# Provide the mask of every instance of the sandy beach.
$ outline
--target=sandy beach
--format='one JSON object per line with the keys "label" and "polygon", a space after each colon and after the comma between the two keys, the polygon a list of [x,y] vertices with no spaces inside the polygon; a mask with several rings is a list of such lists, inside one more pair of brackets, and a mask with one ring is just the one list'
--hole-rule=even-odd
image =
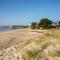
{"label": "sandy beach", "polygon": [[42,60],[60,60],[60,31],[59,33],[60,29],[54,29],[42,30],[38,30],[24,29],[15,29],[17,30],[13,30],[2,32],[0,32],[0,60],[31,60],[29,59],[36,60],[34,59],[39,60],[37,59]]}
{"label": "sandy beach", "polygon": [[23,42],[27,40],[32,39],[42,34],[35,31],[36,30],[26,29],[17,29],[15,30],[8,31],[2,32],[0,32],[0,48],[5,48],[9,47],[14,46]]}

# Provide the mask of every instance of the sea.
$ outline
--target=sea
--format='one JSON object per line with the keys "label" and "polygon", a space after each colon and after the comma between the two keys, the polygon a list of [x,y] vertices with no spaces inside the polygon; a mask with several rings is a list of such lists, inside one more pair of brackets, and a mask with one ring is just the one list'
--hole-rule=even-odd
{"label": "sea", "polygon": [[0,28],[0,32],[2,32],[12,30],[11,28]]}

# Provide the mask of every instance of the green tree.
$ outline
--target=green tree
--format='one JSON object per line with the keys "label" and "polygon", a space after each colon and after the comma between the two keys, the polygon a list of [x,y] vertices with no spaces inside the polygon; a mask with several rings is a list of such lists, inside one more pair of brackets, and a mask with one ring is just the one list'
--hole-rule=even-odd
{"label": "green tree", "polygon": [[60,21],[58,23],[60,26]]}
{"label": "green tree", "polygon": [[39,27],[44,28],[42,29],[47,29],[52,27],[51,23],[52,25],[52,21],[46,18],[42,18],[44,19],[41,19],[39,23],[38,22]]}
{"label": "green tree", "polygon": [[34,29],[36,28],[37,24],[36,22],[32,22],[31,24],[31,28]]}

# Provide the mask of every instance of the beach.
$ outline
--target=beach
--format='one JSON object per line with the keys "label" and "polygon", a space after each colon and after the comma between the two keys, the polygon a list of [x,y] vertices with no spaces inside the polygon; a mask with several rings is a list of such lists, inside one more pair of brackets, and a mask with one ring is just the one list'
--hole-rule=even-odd
{"label": "beach", "polygon": [[32,39],[40,35],[40,34],[34,31],[35,30],[27,29],[15,29],[17,30],[12,30],[8,31],[0,32],[0,48],[5,48],[9,47],[14,46],[27,40]]}
{"label": "beach", "polygon": [[31,60],[29,59],[36,60],[34,59],[39,60],[37,59],[41,60],[39,59],[44,60],[60,60],[60,31],[59,33],[60,29],[54,29],[42,30],[38,30],[34,29],[36,30],[28,29],[16,29],[14,30],[7,31],[1,32],[0,33],[0,60]]}

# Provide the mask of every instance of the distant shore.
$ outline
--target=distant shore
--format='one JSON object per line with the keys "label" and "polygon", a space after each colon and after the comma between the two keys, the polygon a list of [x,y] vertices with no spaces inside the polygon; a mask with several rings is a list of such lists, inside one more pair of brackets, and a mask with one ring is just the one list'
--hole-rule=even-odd
{"label": "distant shore", "polygon": [[0,32],[9,31],[13,29],[10,28],[0,28]]}

